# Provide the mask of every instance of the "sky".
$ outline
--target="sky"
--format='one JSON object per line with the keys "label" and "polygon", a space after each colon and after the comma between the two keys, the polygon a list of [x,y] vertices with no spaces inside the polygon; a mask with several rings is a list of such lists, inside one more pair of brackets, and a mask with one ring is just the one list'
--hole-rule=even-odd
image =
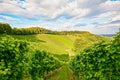
{"label": "sky", "polygon": [[120,0],[0,0],[0,22],[5,23],[9,23],[13,28],[18,27],[18,28],[27,27],[32,27],[37,26],[53,30],[63,31],[66,30],[73,30],[88,31],[95,34],[114,34],[119,31],[120,25]]}

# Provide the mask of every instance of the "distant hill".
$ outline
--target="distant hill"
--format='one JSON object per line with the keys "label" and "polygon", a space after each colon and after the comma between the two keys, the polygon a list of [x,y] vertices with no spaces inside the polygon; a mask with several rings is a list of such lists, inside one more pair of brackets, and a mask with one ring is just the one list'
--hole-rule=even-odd
{"label": "distant hill", "polygon": [[115,36],[115,34],[97,34],[100,36],[104,36],[111,37]]}
{"label": "distant hill", "polygon": [[[74,56],[78,53],[82,51],[82,50],[95,43],[99,41],[104,40],[108,41],[110,39],[104,36],[99,36],[92,34],[88,32],[80,32],[82,33],[78,33],[72,34],[73,33],[67,34],[42,34],[26,35],[10,35],[13,37],[20,40],[24,40],[28,42],[29,44],[30,49],[30,53],[31,53],[37,49],[38,50],[44,50],[51,53],[52,54],[58,58],[63,61],[67,61],[69,60],[69,56]],[[4,34],[1,34],[0,37],[5,36]]]}
{"label": "distant hill", "polygon": [[71,34],[73,33],[69,34],[63,34],[65,35],[61,34],[62,35],[56,34],[43,34],[27,35],[10,35],[13,36],[13,37],[21,40],[25,40],[29,42],[31,47],[32,47],[33,51],[34,49],[45,50],[52,53],[57,54],[66,54],[71,53],[78,52],[91,45],[101,40],[109,40],[105,37],[99,36],[92,34],[88,32],[80,32],[82,33]]}
{"label": "distant hill", "polygon": [[[54,31],[43,28],[38,27],[22,28],[11,28],[11,26],[10,25],[5,23],[6,24],[0,23],[0,31],[3,31],[0,36],[4,36],[4,34],[9,34],[15,38],[18,39],[23,40],[27,40],[25,41],[29,42],[31,50],[34,51],[36,49],[40,50],[44,50],[54,54],[70,54],[68,55],[72,56],[77,53],[78,53],[87,47],[99,41],[104,40],[110,40],[107,37],[103,36],[99,36],[86,31]],[[109,35],[107,36],[111,36],[113,35]]]}

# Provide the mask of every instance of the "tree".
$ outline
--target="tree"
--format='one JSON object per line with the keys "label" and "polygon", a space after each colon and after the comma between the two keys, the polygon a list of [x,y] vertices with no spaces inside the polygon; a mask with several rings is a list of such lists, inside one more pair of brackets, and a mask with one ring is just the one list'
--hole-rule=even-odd
{"label": "tree", "polygon": [[11,34],[12,30],[11,26],[9,24],[5,23],[0,23],[0,34]]}

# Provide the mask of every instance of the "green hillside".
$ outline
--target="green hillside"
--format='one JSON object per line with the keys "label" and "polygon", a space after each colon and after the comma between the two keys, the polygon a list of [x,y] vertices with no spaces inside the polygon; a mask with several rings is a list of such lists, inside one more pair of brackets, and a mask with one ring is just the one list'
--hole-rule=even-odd
{"label": "green hillside", "polygon": [[[90,45],[92,45],[92,44],[101,40],[107,40],[107,38],[103,37],[97,36],[88,32],[82,32],[84,33],[76,34],[60,35],[48,34],[44,34],[28,35],[10,35],[13,37],[21,40],[25,40],[29,42],[30,46],[32,49],[33,50],[37,49],[40,50],[44,50],[49,52],[53,54],[60,54],[58,55],[65,54],[73,54],[78,52],[82,50]],[[2,34],[1,36],[3,36]]]}
{"label": "green hillside", "polygon": [[64,55],[62,54],[67,55],[74,56],[74,54],[78,53],[84,49],[85,48],[101,40],[108,40],[107,38],[95,35],[90,33],[86,31],[54,31],[43,28],[38,27],[22,28],[10,28],[12,27],[8,24],[4,23],[0,23],[0,32],[1,36],[5,36],[2,34],[9,34],[15,38],[22,40],[27,40],[25,41],[29,42],[31,50],[30,48],[30,50],[34,51],[35,49],[48,51],[49,52],[55,55]]}
{"label": "green hillside", "polygon": [[[46,55],[46,57],[47,58],[43,59],[43,64],[41,63],[41,64],[39,63],[41,67],[39,68],[42,70],[46,70],[46,67],[45,69],[41,68],[43,65],[45,66],[47,65],[48,67],[47,69],[52,66],[48,64],[52,63],[54,62],[50,60],[58,60],[60,66],[54,70],[53,70],[46,74],[42,73],[45,75],[43,78],[45,77],[46,79],[47,80],[55,80],[53,79],[60,80],[64,80],[62,79],[69,80],[79,80],[77,76],[75,76],[73,72],[69,67],[69,62],[70,62],[72,57],[74,57],[81,51],[91,45],[92,45],[97,42],[102,40],[109,41],[110,38],[99,36],[92,34],[88,32],[80,32],[82,33],[60,34],[43,34],[25,35],[11,35],[13,34],[9,35],[13,37],[16,39],[20,40],[25,41],[29,44],[28,47],[29,50],[27,51],[28,55],[27,57],[30,57],[27,59],[31,61],[25,65],[28,66],[24,68],[26,68],[26,70],[31,67],[29,67],[31,63],[31,62],[35,64],[36,63],[36,71],[38,71],[37,68],[39,69],[38,63],[35,62],[41,61],[42,60],[36,60],[36,57],[34,58],[32,58],[35,53],[36,55],[36,53],[35,49],[43,51],[42,50],[48,51],[45,53],[49,52],[48,54],[52,54],[51,57],[50,57]],[[30,74],[28,74],[24,76],[25,79],[23,80],[32,80]],[[8,44],[8,45],[11,52],[11,48],[10,47],[12,46],[11,43],[9,45],[7,39],[5,43]],[[7,35],[5,34],[1,34],[0,37],[4,37]],[[1,74],[2,72],[2,75],[4,71],[0,71]],[[38,59],[41,59],[41,57],[40,55]],[[34,64],[33,67],[33,73],[34,71]],[[13,54],[14,52],[14,48],[12,48],[13,50]],[[4,48],[7,50],[6,47],[5,46]],[[19,46],[19,42],[17,45]],[[16,44],[16,43],[17,42],[13,43]],[[18,51],[17,48],[16,51]],[[18,50],[21,51],[21,49]],[[25,48],[27,47],[22,47]],[[19,48],[21,48],[20,46]],[[9,36],[8,37],[9,39]],[[4,38],[3,39],[4,41]],[[2,44],[2,41],[1,42]],[[54,58],[51,58],[52,57]],[[35,61],[34,60],[35,58]],[[57,64],[56,65],[57,67]],[[34,78],[34,75],[33,76]]]}

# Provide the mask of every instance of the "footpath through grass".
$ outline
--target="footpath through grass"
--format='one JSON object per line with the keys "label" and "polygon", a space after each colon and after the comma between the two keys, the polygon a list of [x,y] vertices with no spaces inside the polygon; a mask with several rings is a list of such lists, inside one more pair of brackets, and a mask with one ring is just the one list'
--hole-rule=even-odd
{"label": "footpath through grass", "polygon": [[64,64],[63,66],[55,71],[49,76],[48,76],[46,80],[76,80],[74,75],[73,74],[72,69],[71,71],[68,64]]}

